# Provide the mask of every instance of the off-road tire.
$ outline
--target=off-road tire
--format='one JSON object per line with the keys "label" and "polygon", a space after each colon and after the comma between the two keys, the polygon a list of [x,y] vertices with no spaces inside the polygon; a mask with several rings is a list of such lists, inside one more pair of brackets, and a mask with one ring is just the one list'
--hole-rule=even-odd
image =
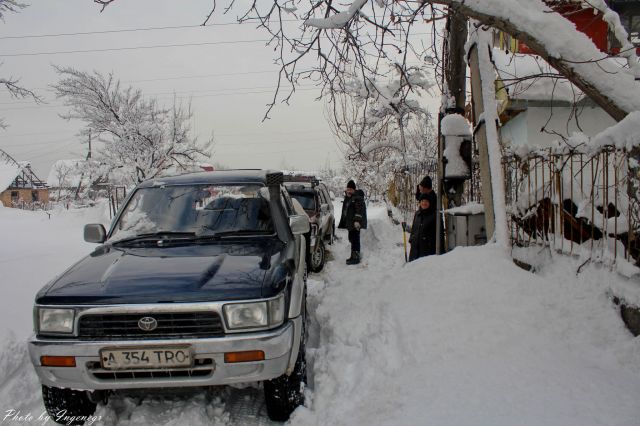
{"label": "off-road tire", "polygon": [[[316,249],[314,253],[311,253],[310,258],[310,263],[309,267],[312,272],[316,273],[320,272],[323,268],[326,261],[326,251],[324,243],[322,240],[320,240]],[[317,261],[316,256],[318,256]]]}
{"label": "off-road tire", "polygon": [[[60,424],[81,425],[85,423],[83,419],[93,415],[95,412],[97,404],[91,401],[86,391],[81,391],[62,388],[50,387],[42,385],[42,395],[45,408],[52,420]],[[59,417],[62,412],[67,419],[80,418],[79,420],[69,421]]]}
{"label": "off-road tire", "polygon": [[301,339],[298,354],[293,372],[288,376],[285,374],[274,379],[270,380],[264,382],[264,390],[267,413],[271,420],[283,422],[288,420],[291,414],[296,408],[304,403],[304,389],[307,383],[306,368],[306,358],[305,354],[306,348],[306,291],[305,294],[305,302],[303,302],[302,326]]}

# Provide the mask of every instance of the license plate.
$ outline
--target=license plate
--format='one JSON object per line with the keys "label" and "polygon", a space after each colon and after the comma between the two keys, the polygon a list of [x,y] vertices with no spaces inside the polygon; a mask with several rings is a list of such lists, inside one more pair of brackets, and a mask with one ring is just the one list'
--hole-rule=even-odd
{"label": "license plate", "polygon": [[153,368],[174,368],[191,367],[193,364],[193,357],[190,347],[153,347],[151,348],[133,348],[101,349],[100,354],[102,367],[106,369],[130,369]]}

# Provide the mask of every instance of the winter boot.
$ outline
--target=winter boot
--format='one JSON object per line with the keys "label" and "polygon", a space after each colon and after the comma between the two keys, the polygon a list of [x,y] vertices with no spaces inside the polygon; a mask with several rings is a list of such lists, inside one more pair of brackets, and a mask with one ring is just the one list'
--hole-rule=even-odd
{"label": "winter boot", "polygon": [[351,255],[350,256],[346,261],[347,266],[348,265],[353,263],[350,262],[353,262],[354,258],[354,254],[356,253],[355,251],[351,251]]}
{"label": "winter boot", "polygon": [[347,264],[350,265],[355,265],[360,263],[360,254],[358,251],[354,251],[353,253],[352,251],[352,258],[347,260]]}

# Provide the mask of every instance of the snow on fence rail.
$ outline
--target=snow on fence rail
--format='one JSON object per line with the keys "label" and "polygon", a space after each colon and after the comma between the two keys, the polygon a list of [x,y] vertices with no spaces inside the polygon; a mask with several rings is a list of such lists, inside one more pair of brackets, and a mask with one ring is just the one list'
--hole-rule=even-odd
{"label": "snow on fence rail", "polygon": [[575,150],[560,150],[551,148],[521,155],[508,154],[503,157],[507,204],[512,243],[514,247],[546,246],[565,254],[580,255],[586,260],[621,266],[626,261],[636,264],[640,261],[640,223],[638,213],[637,197],[629,198],[629,158],[626,151],[612,148],[604,148],[595,153],[586,154]]}

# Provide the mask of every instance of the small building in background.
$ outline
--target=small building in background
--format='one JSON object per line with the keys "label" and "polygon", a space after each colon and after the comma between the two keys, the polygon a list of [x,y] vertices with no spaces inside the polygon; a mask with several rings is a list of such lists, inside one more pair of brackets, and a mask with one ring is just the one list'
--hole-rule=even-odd
{"label": "small building in background", "polygon": [[0,149],[0,201],[4,207],[14,207],[28,209],[45,208],[49,202],[49,189],[46,183],[37,177],[31,168],[30,163],[17,161],[4,151]]}

